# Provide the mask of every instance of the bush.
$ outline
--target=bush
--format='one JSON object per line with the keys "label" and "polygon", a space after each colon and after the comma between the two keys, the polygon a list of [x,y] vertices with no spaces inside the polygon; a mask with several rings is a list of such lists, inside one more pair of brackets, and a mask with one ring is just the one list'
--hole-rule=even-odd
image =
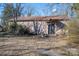
{"label": "bush", "polygon": [[15,33],[16,29],[17,29],[18,25],[14,23],[13,23],[9,25],[8,30],[10,32]]}
{"label": "bush", "polygon": [[13,34],[20,35],[24,35],[30,33],[29,27],[28,29],[26,26],[17,24],[12,23],[9,27],[9,30],[8,31]]}
{"label": "bush", "polygon": [[19,35],[23,35],[28,34],[30,33],[30,29],[25,26],[19,25],[18,25],[16,33]]}
{"label": "bush", "polygon": [[69,42],[79,43],[79,20],[71,20],[67,23],[68,25],[66,28],[68,29],[68,33],[67,34],[69,38],[67,39],[71,41]]}

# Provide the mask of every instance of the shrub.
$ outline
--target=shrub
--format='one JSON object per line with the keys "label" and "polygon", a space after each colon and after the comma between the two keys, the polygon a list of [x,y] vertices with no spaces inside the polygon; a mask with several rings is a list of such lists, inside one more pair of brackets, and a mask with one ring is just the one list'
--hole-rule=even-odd
{"label": "shrub", "polygon": [[12,23],[9,27],[9,30],[8,31],[13,34],[20,35],[22,35],[30,33],[29,27],[28,29],[26,26],[17,24]]}
{"label": "shrub", "polygon": [[18,31],[16,31],[18,35],[22,35],[29,34],[30,33],[30,29],[23,25],[22,27],[22,25],[18,25],[17,30]]}
{"label": "shrub", "polygon": [[8,31],[11,33],[15,33],[18,26],[17,24],[13,23],[8,26]]}
{"label": "shrub", "polygon": [[68,25],[66,28],[68,29],[68,34],[67,32],[68,37],[68,41],[69,39],[71,43],[72,42],[79,43],[79,20],[71,20],[67,22],[67,26]]}

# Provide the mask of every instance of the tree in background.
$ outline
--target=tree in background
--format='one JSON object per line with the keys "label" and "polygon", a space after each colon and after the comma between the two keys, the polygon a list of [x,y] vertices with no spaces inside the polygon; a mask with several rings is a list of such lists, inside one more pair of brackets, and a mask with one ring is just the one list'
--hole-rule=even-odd
{"label": "tree in background", "polygon": [[12,4],[14,3],[5,3],[7,4],[3,4],[3,8],[4,7],[2,12],[2,16],[3,22],[7,29],[8,24],[8,20],[12,18],[14,19],[15,29],[15,31],[17,27],[17,23],[16,20],[17,22],[17,17],[22,15],[23,8],[20,3]]}
{"label": "tree in background", "polygon": [[8,21],[11,17],[13,17],[12,11],[13,9],[13,4],[6,4],[8,3],[4,4],[3,5],[2,18],[4,23],[2,23],[6,25]]}
{"label": "tree in background", "polygon": [[21,3],[17,3],[15,4],[14,4],[12,12],[14,21],[14,33],[17,29],[17,25],[18,27],[17,22],[17,18],[21,16],[22,15],[24,14],[22,13],[24,8]]}
{"label": "tree in background", "polygon": [[[25,12],[27,15],[28,16],[33,16],[33,14],[37,13],[37,11],[34,7],[28,6],[27,8],[26,6]],[[35,34],[38,34],[39,30],[38,32],[38,22],[37,21],[33,21],[34,31]]]}
{"label": "tree in background", "polygon": [[5,3],[6,4],[2,4],[3,9],[2,12],[2,24],[5,29],[3,30],[7,31],[8,29],[8,23],[9,19],[13,17],[12,11],[13,9],[13,4]]}
{"label": "tree in background", "polygon": [[78,18],[79,18],[79,3],[73,3],[72,10],[74,9],[76,13]]}
{"label": "tree in background", "polygon": [[21,3],[17,3],[15,4],[14,5],[13,12],[13,16],[15,19],[16,22],[17,18],[18,17],[22,15],[24,14],[22,13],[24,8]]}
{"label": "tree in background", "polygon": [[68,39],[70,43],[74,43],[79,44],[79,4],[77,3],[73,4],[71,7],[71,11],[75,10],[75,11],[77,15],[78,16],[74,19],[67,22],[67,26],[66,29],[68,29],[68,34],[67,32],[68,38],[66,39]]}
{"label": "tree in background", "polygon": [[36,12],[35,8],[31,7],[32,6],[28,6],[25,8],[25,12],[27,16],[31,16]]}
{"label": "tree in background", "polygon": [[47,3],[48,9],[49,11],[47,12],[51,12],[51,15],[56,16],[61,16],[61,15],[73,17],[75,12],[73,11],[75,10],[72,10],[73,3],[49,3],[48,5]]}

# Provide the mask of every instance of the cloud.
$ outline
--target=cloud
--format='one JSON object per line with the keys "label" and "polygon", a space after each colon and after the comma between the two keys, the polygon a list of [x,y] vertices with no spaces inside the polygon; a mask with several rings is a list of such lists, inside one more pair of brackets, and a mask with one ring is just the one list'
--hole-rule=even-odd
{"label": "cloud", "polygon": [[53,11],[51,12],[56,12],[58,10],[55,8],[51,10]]}

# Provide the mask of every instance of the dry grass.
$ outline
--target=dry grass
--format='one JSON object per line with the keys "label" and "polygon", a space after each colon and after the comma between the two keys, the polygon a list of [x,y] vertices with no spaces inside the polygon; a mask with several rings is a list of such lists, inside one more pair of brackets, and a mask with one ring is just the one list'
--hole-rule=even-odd
{"label": "dry grass", "polygon": [[67,40],[63,37],[56,37],[42,38],[38,37],[34,36],[36,37],[0,37],[0,55],[5,56],[3,55],[8,56],[21,56],[19,55],[24,56],[52,56],[67,55],[79,55],[79,50],[78,52],[79,47],[76,48],[77,45],[72,44],[70,45],[68,40]]}
{"label": "dry grass", "polygon": [[74,43],[79,43],[79,20],[77,19],[75,20],[71,20],[67,22],[67,26],[66,29],[68,29],[68,34],[67,32],[68,37],[66,37],[68,41],[69,40],[71,44],[71,42]]}
{"label": "dry grass", "polygon": [[49,51],[54,48],[57,47],[65,46],[67,43],[65,40],[60,41],[60,39],[56,38],[51,38],[53,37],[49,38],[38,38],[34,37],[36,38],[30,37],[8,37],[10,38],[6,37],[2,38],[4,37],[0,38],[0,55],[40,55],[39,52],[41,49],[45,50],[46,49],[50,50]]}

